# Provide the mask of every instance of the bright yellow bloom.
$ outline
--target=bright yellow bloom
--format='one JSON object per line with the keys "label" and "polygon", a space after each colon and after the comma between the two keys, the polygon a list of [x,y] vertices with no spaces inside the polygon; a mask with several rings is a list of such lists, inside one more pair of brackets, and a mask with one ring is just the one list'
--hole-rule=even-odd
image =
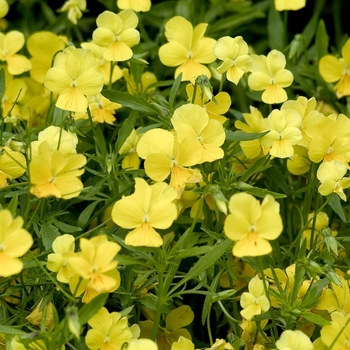
{"label": "bright yellow bloom", "polygon": [[36,81],[42,84],[44,83],[45,78],[47,71],[51,68],[54,55],[58,52],[63,50],[66,45],[64,39],[50,31],[40,31],[34,33],[28,37],[26,44],[28,51],[32,57],[29,59],[32,65],[32,69],[30,71],[30,76]]}
{"label": "bright yellow bloom", "polygon": [[153,228],[160,229],[166,229],[170,227],[173,222],[177,217],[177,208],[174,201],[177,197],[177,192],[170,186],[163,182],[150,185],[142,178],[135,178],[135,192],[129,196],[125,196],[114,204],[111,215],[114,222],[121,227],[128,229],[135,229],[129,232],[125,238],[125,243],[134,246],[139,246],[158,247],[163,244],[163,240],[159,233]]}
{"label": "bright yellow bloom", "polygon": [[179,16],[175,16],[168,21],[165,26],[165,36],[169,42],[161,46],[159,50],[159,56],[160,60],[164,65],[172,67],[178,67],[175,72],[175,78],[181,73],[183,72],[182,81],[187,81],[195,78],[203,74],[210,78],[211,74],[209,69],[203,64],[208,64],[214,62],[216,58],[212,51],[216,41],[215,39],[204,37],[204,35],[208,25],[207,23],[199,23],[194,29],[191,23],[183,17]]}
{"label": "bright yellow bloom", "polygon": [[124,61],[130,59],[133,55],[131,48],[140,42],[140,35],[139,31],[135,29],[138,24],[138,18],[134,11],[130,10],[123,10],[117,14],[110,11],[105,11],[98,16],[96,20],[97,27],[92,34],[93,42],[102,47],[106,48],[102,56],[107,60],[112,61]]}
{"label": "bright yellow bloom", "polygon": [[0,211],[0,277],[8,277],[20,273],[23,268],[23,262],[18,258],[22,256],[29,250],[33,243],[33,239],[29,232],[23,229],[23,221],[22,217],[13,218],[11,212],[6,209]]}
{"label": "bright yellow bloom", "polygon": [[119,154],[128,154],[123,158],[122,163],[122,168],[125,169],[139,169],[141,161],[136,151],[137,145],[140,139],[143,134],[139,133],[138,133],[136,129],[133,129],[131,133],[125,141],[123,145],[121,147],[119,151]]}
{"label": "bright yellow bloom", "polygon": [[338,58],[333,55],[327,55],[321,58],[319,62],[319,71],[324,80],[328,83],[338,82],[334,87],[338,98],[345,96],[350,96],[350,39],[348,39],[342,49],[342,57]]}
{"label": "bright yellow bloom", "polygon": [[30,192],[39,198],[53,196],[59,198],[68,199],[77,197],[83,189],[83,185],[81,181],[78,177],[84,173],[84,169],[80,169],[86,164],[86,158],[83,154],[78,154],[67,157],[61,152],[57,150],[51,152],[50,147],[47,141],[43,141],[38,148],[38,155],[32,159],[29,165],[30,177],[31,185]]}
{"label": "bright yellow bloom", "polygon": [[23,47],[25,43],[25,38],[23,33],[17,30],[13,30],[5,34],[0,32],[0,61],[6,62],[7,66],[8,72],[13,75],[18,75],[23,73],[29,71],[32,67],[31,63],[28,58],[23,55],[17,54]]}
{"label": "bright yellow bloom", "polygon": [[[153,340],[145,338],[139,339],[132,338],[128,343],[127,349],[130,350],[158,350],[158,346],[157,345]],[[180,349],[183,350],[185,349]]]}
{"label": "bright yellow bloom", "polygon": [[222,125],[218,120],[210,119],[204,108],[197,105],[189,103],[181,106],[176,109],[171,119],[171,121],[177,133],[177,138],[180,143],[184,141],[184,140],[193,139],[193,141],[198,143],[198,147],[202,148],[202,156],[198,163],[209,162],[220,159],[225,155],[221,147],[225,140],[225,131]]}
{"label": "bright yellow bloom", "polygon": [[243,309],[240,312],[242,316],[247,320],[252,320],[254,316],[259,315],[269,310],[270,306],[268,298],[266,297],[263,283],[267,283],[259,279],[258,275],[251,279],[248,285],[248,292],[242,293],[240,300],[240,304]]}
{"label": "bright yellow bloom", "polygon": [[350,314],[345,314],[338,312],[333,312],[331,315],[331,324],[323,326],[321,330],[321,339],[326,349],[341,350],[346,350],[350,348],[349,343],[350,345],[350,321],[349,323]]}
{"label": "bright yellow bloom", "polygon": [[80,252],[69,258],[68,263],[73,271],[85,280],[89,280],[89,288],[90,288],[98,292],[107,292],[113,288],[118,287],[121,280],[117,280],[109,275],[108,272],[112,270],[116,270],[119,261],[113,260],[121,248],[119,244],[115,242],[108,241],[107,236],[103,235],[99,236],[96,236],[90,239],[82,238],[80,240]]}
{"label": "bright yellow bloom", "polygon": [[[197,87],[196,95],[193,103],[197,105],[202,106],[206,111],[209,117],[209,119],[213,119],[218,120],[221,124],[225,123],[227,119],[223,114],[227,113],[231,105],[231,98],[228,93],[223,91],[214,96],[216,102],[213,101],[213,98],[211,101],[204,93],[201,99],[201,93]],[[191,102],[193,101],[194,86],[190,82],[186,87],[186,92],[188,97],[188,101]]]}
{"label": "bright yellow bloom", "polygon": [[238,36],[234,38],[226,36],[219,39],[215,45],[213,51],[214,55],[222,61],[222,62],[216,69],[219,74],[222,74],[226,72],[226,78],[230,81],[237,85],[244,73],[248,72],[252,66],[252,58],[248,54],[248,46],[241,36]]}
{"label": "bright yellow bloom", "polygon": [[91,328],[88,331],[85,337],[85,342],[89,349],[94,350],[104,350],[121,349],[125,343],[132,339],[133,335],[128,324],[128,318],[123,316],[118,312],[109,313],[105,307],[102,307],[97,314],[94,315],[88,322]]}
{"label": "bright yellow bloom", "polygon": [[[103,56],[104,52],[106,48],[98,45],[93,42],[84,42],[80,44],[83,49],[89,49],[93,53],[96,58],[96,67],[99,72],[103,75],[105,85],[109,85],[107,84],[112,83],[123,77],[123,71],[116,63],[106,59]],[[110,73],[112,69],[112,74]]]}
{"label": "bright yellow bloom", "polygon": [[[261,133],[267,130],[266,120],[258,109],[250,105],[250,113],[242,113],[244,118],[245,122],[238,120],[235,123],[235,127],[240,130],[246,133]],[[260,156],[262,154],[266,154],[269,148],[265,147],[261,144],[260,139],[254,139],[256,140],[242,141],[239,143],[246,157],[250,159],[253,159]]]}
{"label": "bright yellow bloom", "polygon": [[306,0],[274,0],[275,7],[277,11],[292,10],[294,11],[302,8],[305,7],[306,3]]}
{"label": "bright yellow bloom", "polygon": [[192,341],[182,336],[180,336],[177,341],[173,342],[171,346],[171,350],[194,350],[195,348],[195,347]]}
{"label": "bright yellow bloom", "polygon": [[302,140],[302,136],[300,128],[302,123],[302,119],[300,115],[296,110],[290,109],[282,109],[280,110],[274,109],[267,118],[267,129],[270,131],[260,139],[261,144],[266,147],[270,147],[269,152],[272,157],[283,158],[291,157],[294,153],[293,145],[297,144]]}
{"label": "bright yellow bloom", "polygon": [[58,11],[59,12],[63,12],[68,11],[67,17],[73,24],[77,24],[77,20],[81,18],[82,16],[82,12],[86,10],[86,0],[67,0],[63,5]]}
{"label": "bright yellow bloom", "polygon": [[330,162],[323,162],[319,167],[317,171],[317,178],[320,180],[321,184],[318,189],[319,193],[324,196],[331,195],[329,194],[336,193],[342,200],[346,201],[347,199],[343,190],[350,187],[350,177],[344,177],[348,169],[348,168],[344,163],[334,160]]}
{"label": "bright yellow bloom", "polygon": [[291,174],[296,175],[300,175],[304,174],[308,171],[310,167],[310,163],[311,163],[308,157],[308,151],[305,147],[297,145],[294,145],[294,154],[290,157],[287,160],[287,168]]}
{"label": "bright yellow bloom", "polygon": [[104,82],[103,76],[96,68],[96,59],[90,50],[81,49],[79,48],[69,47],[62,52],[57,54],[55,58],[54,66],[47,71],[44,84],[49,90],[59,95],[55,106],[65,110],[76,112],[85,112],[88,106],[87,96],[95,96],[102,90]]}
{"label": "bright yellow bloom", "polygon": [[201,181],[202,177],[199,170],[190,168],[192,166],[198,164],[201,160],[203,152],[201,145],[197,141],[192,138],[185,139],[180,143],[172,132],[157,128],[146,132],[139,141],[137,147],[137,152],[141,159],[145,159],[144,167],[147,175],[155,181],[159,182],[163,181],[171,174],[170,185],[174,187],[178,193],[178,198],[180,197],[187,183],[197,183]]}
{"label": "bright yellow bloom", "polygon": [[271,50],[267,56],[261,55],[252,55],[253,64],[251,69],[251,73],[248,78],[248,84],[251,89],[257,91],[264,91],[262,95],[262,101],[268,104],[274,104],[283,102],[287,100],[287,94],[284,89],[292,84],[293,80],[293,75],[290,70],[285,69],[286,61],[284,54],[277,50]]}
{"label": "bright yellow bloom", "polygon": [[327,162],[334,160],[340,161],[347,165],[350,160],[350,143],[348,142],[350,126],[350,119],[343,114],[335,115],[333,114],[326,117],[316,119],[307,127],[306,132],[311,139],[309,146],[308,154],[311,161],[318,163],[322,161]]}
{"label": "bright yellow bloom", "polygon": [[54,241],[52,245],[52,249],[54,253],[50,253],[47,258],[48,260],[46,265],[48,270],[53,272],[57,272],[56,276],[57,280],[63,283],[68,283],[70,279],[74,273],[70,268],[68,264],[68,259],[74,255],[75,243],[75,237],[69,234],[64,234],[64,235],[57,237]]}
{"label": "bright yellow bloom", "polygon": [[227,237],[236,242],[232,252],[235,257],[252,256],[258,256],[267,254],[272,251],[272,247],[268,241],[276,239],[281,233],[283,229],[282,219],[279,213],[279,204],[272,196],[267,195],[261,203],[251,195],[244,192],[234,194],[230,199],[229,204],[230,213],[226,218],[224,225],[224,231]]}
{"label": "bright yellow bloom", "polygon": [[217,338],[210,348],[205,348],[205,350],[234,350],[233,346],[228,342],[227,342],[223,339],[219,339]]}
{"label": "bright yellow bloom", "polygon": [[0,148],[0,189],[8,185],[8,180],[15,179],[23,175],[26,170],[27,166],[26,160],[25,156],[21,153],[16,151],[11,150],[10,148],[5,146],[4,148]]}
{"label": "bright yellow bloom", "polygon": [[118,8],[123,9],[121,10],[130,9],[136,12],[146,12],[150,10],[151,6],[151,0],[117,0],[117,4]]}
{"label": "bright yellow bloom", "polygon": [[314,347],[310,339],[306,334],[299,330],[286,330],[281,333],[280,337],[276,342],[276,346],[278,350],[312,350],[315,348]]}
{"label": "bright yellow bloom", "polygon": [[9,10],[9,5],[6,0],[1,0],[0,3],[0,18],[2,18],[6,16]]}

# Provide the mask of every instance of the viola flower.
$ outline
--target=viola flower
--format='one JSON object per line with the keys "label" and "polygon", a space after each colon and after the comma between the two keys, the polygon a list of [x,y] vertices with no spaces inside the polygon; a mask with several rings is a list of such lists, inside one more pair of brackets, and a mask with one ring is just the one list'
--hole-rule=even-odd
{"label": "viola flower", "polygon": [[122,168],[125,169],[135,169],[133,170],[139,169],[141,161],[136,151],[138,143],[143,134],[139,133],[138,133],[136,129],[133,129],[131,133],[127,138],[124,143],[121,147],[119,151],[119,154],[127,154],[122,160]]}
{"label": "viola flower", "polygon": [[117,0],[117,5],[120,10],[130,9],[136,12],[148,12],[151,8],[151,0]]}
{"label": "viola flower", "polygon": [[29,165],[30,179],[31,185],[30,192],[39,198],[54,196],[58,198],[68,199],[77,197],[83,189],[83,185],[81,181],[78,177],[84,173],[84,169],[80,169],[86,164],[86,158],[83,154],[78,154],[67,157],[61,152],[57,150],[51,151],[48,142],[44,141],[38,146],[38,155],[33,157]]}
{"label": "viola flower", "polygon": [[222,61],[220,65],[215,70],[220,74],[226,73],[226,78],[231,82],[237,85],[242,77],[244,73],[248,72],[252,66],[252,58],[248,54],[249,49],[247,44],[240,35],[234,38],[226,36],[219,39],[215,45],[213,51],[215,56]]}
{"label": "viola flower", "polygon": [[23,55],[17,54],[23,47],[25,43],[25,38],[23,33],[17,30],[13,30],[5,34],[0,32],[0,61],[6,64],[8,72],[12,75],[18,75],[23,73],[29,71],[32,67],[31,63],[29,59]]}
{"label": "viola flower", "polygon": [[123,72],[121,68],[114,62],[108,60],[103,57],[104,52],[106,48],[98,45],[93,42],[84,42],[80,44],[82,48],[90,50],[96,58],[96,66],[97,70],[101,73],[104,79],[104,84],[106,85],[111,84],[123,77]]}
{"label": "viola flower", "polygon": [[287,158],[293,156],[294,152],[293,146],[301,142],[302,136],[300,128],[302,123],[302,119],[299,113],[292,109],[284,109],[278,110],[276,109],[271,112],[266,121],[269,132],[260,139],[261,144],[266,147],[270,147],[269,152],[272,157],[283,158]]}
{"label": "viola flower", "polygon": [[221,123],[214,119],[210,119],[204,108],[197,105],[189,103],[181,106],[176,109],[171,119],[171,121],[177,133],[177,138],[180,143],[185,140],[192,139],[198,143],[198,147],[202,148],[202,156],[198,163],[209,162],[222,158],[224,155],[223,149],[221,147],[225,140],[225,131]]}
{"label": "viola flower", "polygon": [[56,104],[58,108],[74,112],[85,112],[88,106],[87,96],[95,96],[102,90],[104,82],[103,76],[96,68],[96,59],[90,50],[81,49],[79,48],[69,47],[63,51],[57,54],[54,62],[54,66],[47,71],[44,84],[46,88],[54,93],[59,95]]}
{"label": "viola flower", "polygon": [[2,148],[0,146],[0,189],[8,185],[8,180],[15,179],[23,175],[27,168],[27,164],[25,156],[21,153],[13,150],[6,146]]}
{"label": "viola flower", "polygon": [[85,280],[89,281],[89,288],[96,290],[98,292],[107,292],[113,288],[118,287],[121,282],[107,274],[112,270],[116,270],[119,261],[113,259],[121,249],[120,245],[115,242],[108,241],[107,236],[102,235],[91,238],[93,239],[80,238],[80,252],[76,254],[68,259],[69,268],[73,270],[76,274],[80,276]]}
{"label": "viola flower", "polygon": [[214,96],[215,97],[211,100],[204,94],[203,98],[201,98],[201,94],[197,89],[195,98],[193,103],[193,99],[194,87],[192,83],[189,83],[186,87],[186,92],[188,97],[188,101],[204,108],[206,111],[210,119],[214,119],[218,121],[223,125],[227,119],[223,114],[227,113],[231,105],[231,98],[228,93],[223,91]]}
{"label": "viola flower", "polygon": [[348,39],[344,45],[342,49],[342,57],[338,58],[333,55],[327,55],[322,57],[319,62],[319,71],[321,76],[327,83],[331,83],[338,82],[334,87],[334,89],[338,98],[345,96],[350,96],[350,39]]}
{"label": "viola flower", "polygon": [[169,350],[195,350],[195,346],[192,341],[193,340],[188,339],[181,335],[178,339],[178,340],[174,342],[171,345],[171,349]]}
{"label": "viola flower", "polygon": [[7,1],[5,0],[1,0],[0,3],[0,18],[4,18],[7,14],[9,10],[9,5]]}
{"label": "viola flower", "polygon": [[312,343],[310,339],[306,334],[299,330],[284,330],[281,334],[279,339],[276,342],[276,346],[278,350],[283,350],[287,349],[294,350],[312,350],[314,349],[314,345]]}
{"label": "viola flower", "polygon": [[243,317],[247,320],[252,320],[254,316],[259,315],[269,310],[270,304],[268,299],[265,294],[264,283],[268,284],[259,278],[257,274],[255,277],[251,279],[248,285],[248,292],[243,292],[240,299],[240,304],[243,309],[240,312]]}
{"label": "viola flower", "polygon": [[89,349],[96,350],[121,349],[125,343],[132,339],[133,334],[128,325],[128,318],[123,316],[118,312],[109,313],[105,307],[102,307],[93,317],[89,319],[88,323],[91,327],[88,331],[85,337],[85,342]]}
{"label": "viola flower", "polygon": [[120,227],[133,230],[126,235],[125,239],[125,243],[129,245],[136,246],[158,247],[163,244],[163,239],[155,229],[166,229],[170,227],[178,215],[177,208],[174,201],[177,197],[176,191],[170,186],[163,182],[150,185],[142,178],[135,178],[135,192],[129,196],[125,196],[114,204],[111,215],[114,222]]}
{"label": "viola flower", "polygon": [[348,168],[344,163],[334,160],[330,162],[322,162],[317,171],[317,178],[320,180],[321,184],[318,189],[319,193],[324,196],[331,195],[329,194],[336,193],[342,200],[346,201],[347,199],[344,193],[345,189],[350,187],[350,177],[344,177],[348,169]]}
{"label": "viola flower", "polygon": [[105,11],[97,17],[96,22],[98,28],[93,31],[92,37],[95,44],[105,48],[103,55],[103,58],[110,61],[125,61],[129,59],[133,56],[132,47],[139,43],[140,39],[140,35],[139,31],[135,29],[138,24],[138,18],[134,11],[128,9],[122,11],[117,14],[110,11]]}
{"label": "viola flower", "polygon": [[293,75],[290,70],[285,69],[286,61],[284,54],[277,50],[271,50],[267,56],[261,55],[251,55],[253,61],[251,71],[251,73],[248,78],[248,84],[251,89],[255,91],[264,91],[262,95],[262,101],[268,104],[274,104],[283,102],[287,100],[287,94],[284,89],[292,84],[293,80]]}
{"label": "viola flower", "polygon": [[211,76],[210,70],[203,64],[208,64],[214,62],[216,58],[212,51],[217,40],[203,36],[209,23],[199,23],[194,29],[191,23],[183,17],[179,16],[175,16],[168,21],[165,25],[165,35],[168,41],[168,42],[160,47],[159,52],[160,61],[166,66],[173,67],[178,67],[175,72],[175,78],[182,72],[182,81],[187,81],[195,78],[201,75],[206,75],[209,79]]}
{"label": "viola flower", "polygon": [[279,204],[272,196],[267,195],[261,203],[249,193],[241,192],[233,195],[229,201],[229,207],[230,213],[226,218],[224,225],[224,231],[227,237],[235,242],[232,253],[235,257],[254,256],[259,256],[268,254],[273,250],[268,240],[273,240],[279,237],[283,229],[282,219],[279,213]]}
{"label": "viola flower", "polygon": [[[180,143],[171,131],[156,128],[146,132],[139,141],[137,147],[137,153],[141,159],[145,159],[144,165],[146,173],[151,179],[158,182],[163,182],[170,174],[170,185],[176,189],[178,194],[179,199],[187,183],[197,183],[203,180],[199,170],[190,168],[192,166],[197,164],[201,161],[203,153],[202,147],[198,141],[193,138],[186,138]],[[190,126],[182,126],[186,128],[190,129]]]}
{"label": "viola flower", "polygon": [[56,11],[61,12],[68,12],[67,16],[70,21],[74,24],[76,25],[77,24],[77,20],[81,18],[82,16],[82,11],[83,13],[86,9],[87,5],[85,0],[67,0],[59,10]]}
{"label": "viola flower", "polygon": [[29,73],[32,78],[39,83],[43,84],[44,82],[47,71],[51,68],[54,55],[65,48],[66,44],[64,39],[56,34],[50,31],[40,31],[34,33],[28,37],[26,44],[27,49],[31,56],[30,60],[32,67]]}
{"label": "viola flower", "polygon": [[56,276],[57,280],[63,283],[68,283],[70,279],[74,273],[69,267],[68,263],[68,259],[74,255],[75,245],[75,237],[69,234],[64,234],[64,235],[57,237],[54,241],[52,245],[52,249],[54,253],[50,253],[47,258],[48,260],[46,265],[47,269],[53,272],[57,272]]}
{"label": "viola flower", "polygon": [[275,7],[277,11],[292,10],[294,11],[302,8],[305,7],[306,3],[306,0],[274,0]]}
{"label": "viola flower", "polygon": [[29,250],[33,243],[33,239],[29,232],[23,228],[24,220],[19,216],[13,219],[11,212],[5,208],[4,210],[0,210],[0,277],[8,277],[20,273],[23,268],[23,264],[19,257],[23,256]]}

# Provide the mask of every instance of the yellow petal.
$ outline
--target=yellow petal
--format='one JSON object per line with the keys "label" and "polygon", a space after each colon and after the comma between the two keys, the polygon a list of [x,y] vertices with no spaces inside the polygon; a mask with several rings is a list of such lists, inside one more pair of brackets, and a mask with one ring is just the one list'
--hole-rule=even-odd
{"label": "yellow petal", "polygon": [[176,42],[178,41],[174,41],[163,45],[159,48],[159,58],[161,62],[165,65],[170,67],[174,67],[178,66],[182,64],[186,61],[187,57],[188,50],[185,46],[180,43]]}
{"label": "yellow petal", "polygon": [[0,252],[0,276],[3,277],[8,277],[17,274],[22,271],[23,265],[23,264],[21,260],[11,257],[6,254],[6,252]]}
{"label": "yellow petal", "polygon": [[143,224],[134,230],[128,233],[125,238],[125,243],[128,245],[135,246],[158,247],[162,245],[163,244],[163,240],[159,233],[155,231],[149,223],[143,223]]}
{"label": "yellow petal", "polygon": [[331,83],[340,80],[342,76],[343,72],[343,68],[341,64],[337,58],[335,56],[331,55],[326,55],[321,58],[319,62],[319,71],[321,75],[325,81]]}

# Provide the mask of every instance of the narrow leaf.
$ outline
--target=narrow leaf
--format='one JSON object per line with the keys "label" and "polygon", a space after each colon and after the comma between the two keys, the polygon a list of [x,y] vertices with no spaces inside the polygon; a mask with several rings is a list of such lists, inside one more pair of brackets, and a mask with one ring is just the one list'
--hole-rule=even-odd
{"label": "narrow leaf", "polygon": [[115,146],[115,151],[117,154],[124,143],[131,133],[133,129],[135,126],[139,113],[136,111],[132,111],[129,116],[125,119],[119,131],[118,132],[118,137]]}
{"label": "narrow leaf", "polygon": [[86,324],[89,320],[91,318],[104,306],[107,300],[109,294],[107,293],[102,293],[93,298],[90,302],[82,307],[79,311],[79,320],[81,325],[82,325]]}

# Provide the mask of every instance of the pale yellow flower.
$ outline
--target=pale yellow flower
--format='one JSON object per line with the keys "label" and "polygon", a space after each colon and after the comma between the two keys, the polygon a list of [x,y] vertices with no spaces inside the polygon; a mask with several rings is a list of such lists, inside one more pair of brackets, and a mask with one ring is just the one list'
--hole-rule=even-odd
{"label": "pale yellow flower", "polygon": [[146,12],[150,10],[152,3],[151,5],[151,0],[117,0],[117,5],[121,10],[130,9],[137,12]]}
{"label": "pale yellow flower", "polygon": [[301,9],[301,8],[305,7],[306,3],[306,0],[274,0],[275,7],[277,11],[289,10],[293,10],[293,11]]}

